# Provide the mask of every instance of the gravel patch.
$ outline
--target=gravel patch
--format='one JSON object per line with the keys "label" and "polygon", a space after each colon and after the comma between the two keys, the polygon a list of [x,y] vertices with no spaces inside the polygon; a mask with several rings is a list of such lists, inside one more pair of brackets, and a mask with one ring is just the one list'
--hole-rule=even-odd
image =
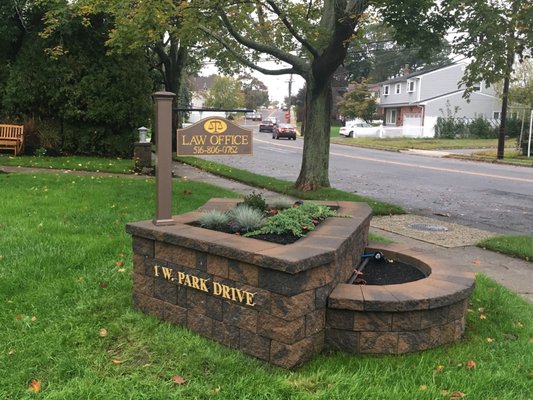
{"label": "gravel patch", "polygon": [[431,218],[409,214],[405,215],[401,215],[377,217],[373,217],[370,226],[426,242],[449,248],[476,245],[480,241],[497,235],[492,232],[468,227]]}

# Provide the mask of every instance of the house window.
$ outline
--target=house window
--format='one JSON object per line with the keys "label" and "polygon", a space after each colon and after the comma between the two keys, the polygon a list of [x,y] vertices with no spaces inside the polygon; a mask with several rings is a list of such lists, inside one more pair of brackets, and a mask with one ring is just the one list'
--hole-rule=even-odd
{"label": "house window", "polygon": [[383,95],[385,96],[389,95],[390,88],[389,85],[384,85],[383,88]]}
{"label": "house window", "polygon": [[493,119],[498,119],[499,121],[501,113],[500,111],[494,111],[493,114]]}
{"label": "house window", "polygon": [[481,83],[475,83],[473,86],[473,90],[476,91],[480,91],[481,89]]}
{"label": "house window", "polygon": [[400,94],[401,92],[401,84],[399,83],[398,82],[395,86],[395,94]]}
{"label": "house window", "polygon": [[416,87],[415,82],[414,80],[410,80],[408,81],[407,82],[407,91],[408,93],[412,93],[414,92]]}
{"label": "house window", "polygon": [[397,113],[396,109],[388,109],[386,113],[386,122],[387,124],[396,125],[396,121]]}

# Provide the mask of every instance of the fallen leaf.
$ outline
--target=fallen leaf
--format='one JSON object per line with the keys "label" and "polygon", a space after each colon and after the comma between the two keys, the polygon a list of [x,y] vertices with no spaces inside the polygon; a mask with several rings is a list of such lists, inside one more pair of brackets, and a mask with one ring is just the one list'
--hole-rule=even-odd
{"label": "fallen leaf", "polygon": [[193,194],[192,191],[188,190],[184,190],[183,194],[184,193],[186,195],[192,195]]}
{"label": "fallen leaf", "polygon": [[485,312],[485,308],[484,307],[480,307],[479,309],[478,307],[478,311],[481,313],[484,313]]}
{"label": "fallen leaf", "polygon": [[523,328],[524,325],[523,324],[521,321],[517,321],[515,325],[516,325],[517,328]]}
{"label": "fallen leaf", "polygon": [[479,265],[481,262],[480,260],[473,260],[472,263],[473,264]]}
{"label": "fallen leaf", "polygon": [[496,340],[494,339],[489,337],[485,339],[487,340],[486,341],[489,343],[492,343]]}
{"label": "fallen leaf", "polygon": [[23,316],[21,315],[17,315],[14,317],[18,320],[22,320],[23,318]]}
{"label": "fallen leaf", "polygon": [[420,385],[419,388],[419,390],[423,391],[427,390],[428,387],[425,385]]}
{"label": "fallen leaf", "polygon": [[112,359],[112,363],[115,365],[120,365],[124,362],[122,360],[118,359]]}
{"label": "fallen leaf", "polygon": [[469,369],[473,369],[476,367],[476,363],[472,360],[469,360],[466,365],[466,368]]}
{"label": "fallen leaf", "polygon": [[529,338],[528,341],[529,344],[533,344],[533,338]]}
{"label": "fallen leaf", "polygon": [[107,282],[103,281],[99,281],[98,284],[101,288],[105,288],[110,284]]}
{"label": "fallen leaf", "polygon": [[99,336],[101,337],[105,337],[109,334],[108,333],[107,329],[103,328],[102,327],[99,331]]}
{"label": "fallen leaf", "polygon": [[480,314],[480,317],[478,317],[482,320],[486,320],[487,318],[488,317],[484,314]]}
{"label": "fallen leaf", "polygon": [[186,383],[187,381],[186,379],[181,376],[177,375],[176,375],[172,377],[172,382],[177,385],[182,385]]}
{"label": "fallen leaf", "polygon": [[32,379],[32,380],[28,386],[28,390],[32,392],[37,393],[41,392],[42,387],[41,382],[40,380],[36,379]]}
{"label": "fallen leaf", "polygon": [[125,271],[125,269],[123,268],[121,268],[119,269],[118,270],[119,273],[124,273]]}
{"label": "fallen leaf", "polygon": [[32,323],[33,322],[37,321],[37,317],[36,316],[32,316],[31,319]]}
{"label": "fallen leaf", "polygon": [[450,400],[455,400],[463,398],[467,395],[466,394],[462,392],[458,391],[453,391],[451,395]]}
{"label": "fallen leaf", "polygon": [[9,356],[10,356],[15,354],[16,352],[17,351],[13,349],[11,350],[7,353]]}
{"label": "fallen leaf", "polygon": [[119,261],[116,261],[116,266],[118,267],[122,266],[123,262],[121,260],[117,260]]}
{"label": "fallen leaf", "polygon": [[444,365],[438,365],[435,369],[436,372],[442,372],[444,369],[445,368]]}
{"label": "fallen leaf", "polygon": [[441,389],[441,393],[443,396],[447,396],[449,392],[448,390],[444,389],[442,391]]}

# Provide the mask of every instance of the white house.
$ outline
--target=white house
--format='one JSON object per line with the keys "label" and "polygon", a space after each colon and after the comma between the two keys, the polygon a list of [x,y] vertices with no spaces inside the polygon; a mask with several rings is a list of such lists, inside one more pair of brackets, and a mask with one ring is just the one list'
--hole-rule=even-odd
{"label": "white house", "polygon": [[410,73],[406,70],[401,76],[379,83],[379,102],[378,106],[384,118],[384,136],[434,137],[434,127],[438,117],[445,117],[449,115],[458,118],[476,118],[481,116],[488,119],[500,119],[501,102],[493,86],[481,81],[467,100],[462,97],[466,88],[459,83],[463,76],[467,63],[455,63],[447,65]]}

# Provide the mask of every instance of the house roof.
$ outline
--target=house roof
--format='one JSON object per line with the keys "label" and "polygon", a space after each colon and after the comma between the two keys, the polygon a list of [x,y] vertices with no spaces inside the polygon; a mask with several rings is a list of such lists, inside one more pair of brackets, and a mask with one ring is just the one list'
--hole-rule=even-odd
{"label": "house roof", "polygon": [[397,77],[378,83],[378,85],[383,85],[395,83],[405,81],[412,78],[423,75],[436,70],[451,66],[458,63],[445,63],[447,64],[442,64],[425,68],[419,71],[412,72],[412,73],[401,75]]}

